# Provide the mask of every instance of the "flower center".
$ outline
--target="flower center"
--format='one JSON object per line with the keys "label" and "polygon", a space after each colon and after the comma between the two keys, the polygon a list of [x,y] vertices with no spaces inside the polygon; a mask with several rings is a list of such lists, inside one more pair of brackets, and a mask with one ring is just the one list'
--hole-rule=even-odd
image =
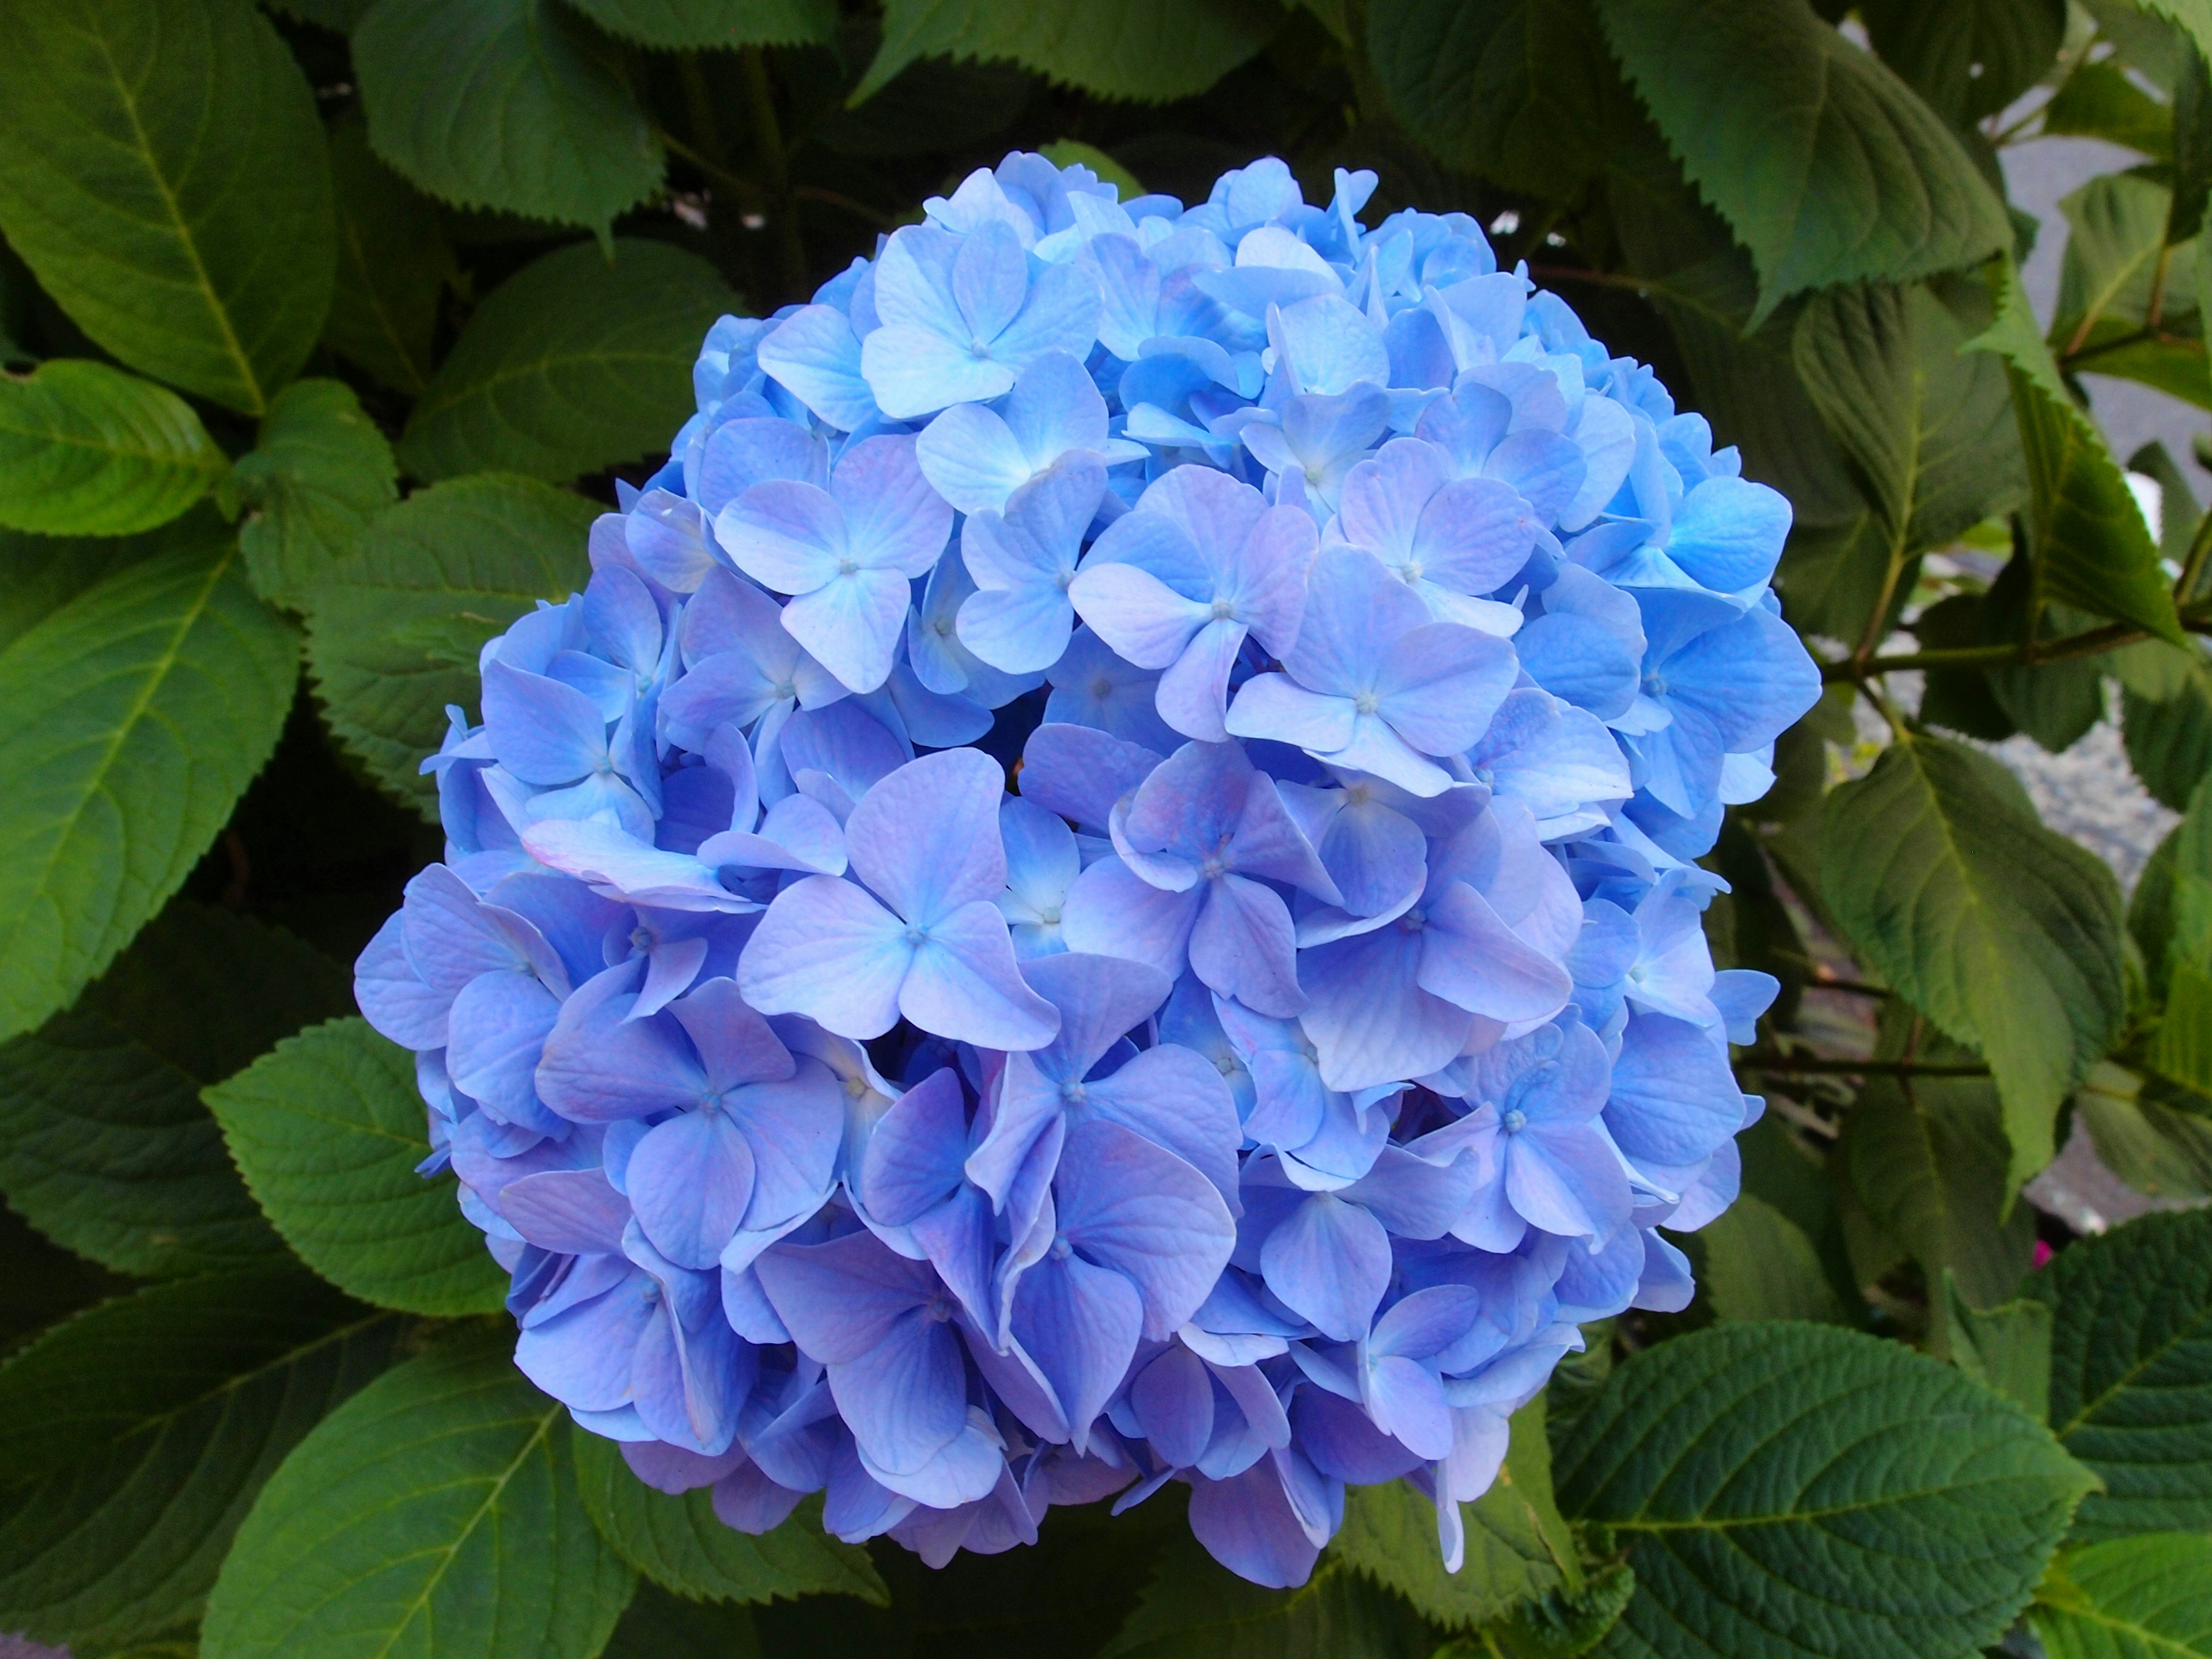
{"label": "flower center", "polygon": [[633,930],[629,941],[634,951],[639,952],[649,952],[654,945],[653,936],[648,929],[641,925]]}
{"label": "flower center", "polygon": [[797,695],[794,684],[788,680],[777,683],[773,689],[777,698],[781,700],[795,700]]}
{"label": "flower center", "polygon": [[1110,696],[1114,689],[1112,682],[1103,677],[1100,677],[1092,683],[1091,689],[1093,696],[1103,701]]}
{"label": "flower center", "polygon": [[1066,1082],[1061,1085],[1060,1093],[1064,1103],[1072,1107],[1079,1107],[1087,1103],[1087,1089],[1080,1079]]}
{"label": "flower center", "polygon": [[918,947],[927,941],[929,936],[927,928],[910,924],[905,929],[902,936],[905,943],[911,947]]}
{"label": "flower center", "polygon": [[856,574],[859,568],[857,562],[848,556],[840,559],[837,574],[848,576]]}
{"label": "flower center", "polygon": [[1425,926],[1425,912],[1417,908],[1409,910],[1399,920],[1401,929],[1409,933],[1419,932]]}
{"label": "flower center", "polygon": [[1061,911],[1059,906],[1052,906],[1040,912],[1039,920],[1042,924],[1048,926],[1058,926],[1061,919]]}
{"label": "flower center", "polygon": [[1201,877],[1209,881],[1218,879],[1224,873],[1225,866],[1221,857],[1216,855],[1206,858],[1200,865],[1200,871]]}
{"label": "flower center", "polygon": [[1211,614],[1214,620],[1228,620],[1234,615],[1234,607],[1231,601],[1224,598],[1218,598],[1212,603]]}
{"label": "flower center", "polygon": [[1379,699],[1374,692],[1361,692],[1353,699],[1356,713],[1362,716],[1373,716],[1379,708]]}
{"label": "flower center", "polygon": [[1526,1114],[1517,1107],[1505,1112],[1501,1118],[1502,1127],[1508,1133],[1517,1133],[1524,1128],[1527,1121]]}
{"label": "flower center", "polygon": [[1055,1237],[1048,1251],[1049,1258],[1054,1261],[1065,1261],[1072,1253],[1072,1244],[1063,1234]]}

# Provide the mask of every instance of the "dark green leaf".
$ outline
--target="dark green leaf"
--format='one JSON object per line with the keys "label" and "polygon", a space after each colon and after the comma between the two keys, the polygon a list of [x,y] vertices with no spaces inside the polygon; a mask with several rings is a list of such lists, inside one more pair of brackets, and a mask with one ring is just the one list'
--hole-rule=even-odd
{"label": "dark green leaf", "polygon": [[575,1491],[567,1411],[539,1394],[512,1367],[507,1332],[489,1329],[460,1337],[385,1375],[319,1425],[270,1479],[241,1528],[209,1601],[201,1641],[204,1659],[370,1659],[398,1652],[440,1659],[593,1659],[605,1646],[635,1587],[635,1577],[598,1536]]}
{"label": "dark green leaf", "polygon": [[2047,1305],[2025,1297],[1986,1310],[1975,1309],[1960,1292],[1955,1277],[1947,1271],[1940,1285],[1944,1304],[1939,1319],[1930,1320],[1940,1330],[1951,1362],[1977,1381],[2015,1401],[2039,1422],[2047,1422],[2052,1320]]}
{"label": "dark green leaf", "polygon": [[2017,787],[1994,761],[1940,738],[1916,736],[1893,742],[1868,776],[1832,793],[1820,831],[1822,889],[1832,913],[1884,980],[1953,1037],[1978,1049],[1992,1067],[2012,1152],[2009,1175],[1998,1205],[2052,1157],[2054,1115],[2069,1089],[2106,1051],[2124,1013],[2119,894],[2109,870],[2090,853],[2041,826]]}
{"label": "dark green leaf", "polygon": [[479,0],[458,7],[440,0],[376,0],[352,33],[352,51],[374,153],[422,189],[449,202],[605,230],[616,216],[647,198],[659,185],[665,158],[651,123],[640,109],[608,45],[555,0]]}
{"label": "dark green leaf", "polygon": [[958,60],[1011,60],[1053,81],[1111,98],[1162,102],[1200,94],[1263,48],[1283,19],[1280,9],[1265,0],[1101,0],[1073,9],[1046,0],[886,0],[882,44],[849,101],[860,104],[916,59],[940,56]]}
{"label": "dark green leaf", "polygon": [[2105,1481],[2106,1491],[2086,1500],[2074,1535],[2087,1541],[2143,1532],[2212,1529],[2212,1212],[2147,1216],[2100,1238],[2086,1239],[2068,1249],[2031,1281],[2031,1293],[2054,1307],[2051,1421],[2063,1444]]}
{"label": "dark green leaf", "polygon": [[15,0],[6,10],[7,51],[0,55],[0,230],[83,331],[131,368],[251,414],[260,414],[313,349],[330,301],[332,259],[331,184],[313,95],[276,31],[247,0]]}
{"label": "dark green leaf", "polygon": [[239,533],[249,578],[264,598],[295,605],[306,588],[339,574],[372,520],[397,500],[397,465],[387,441],[364,413],[354,392],[339,380],[313,380],[296,382],[280,393],[261,427],[258,447],[238,461],[235,478],[245,514]]}
{"label": "dark green leaf", "polygon": [[11,1205],[57,1241],[114,1269],[141,1277],[166,1277],[264,1255],[282,1249],[234,1170],[216,1123],[200,1103],[199,1089],[243,1066],[278,1039],[349,1006],[350,987],[343,967],[285,933],[228,912],[181,899],[172,903],[69,1011],[0,1048],[0,1184]]}
{"label": "dark green leaf", "polygon": [[822,1531],[817,1507],[800,1512],[771,1532],[757,1537],[736,1531],[716,1517],[708,1487],[675,1497],[648,1487],[629,1471],[616,1443],[587,1434],[574,1444],[578,1485],[586,1510],[615,1552],[649,1580],[682,1595],[698,1600],[750,1602],[826,1592],[857,1595],[879,1605],[889,1604],[889,1593],[863,1549],[833,1540]]}
{"label": "dark green leaf", "polygon": [[2045,107],[2042,131],[2048,136],[2093,137],[2117,143],[2155,160],[2171,159],[2173,135],[2172,111],[2137,87],[2118,61],[2102,60],[2080,64]]}
{"label": "dark green leaf", "polygon": [[[2105,716],[2104,659],[2091,654],[2035,664],[1995,664],[1983,672],[1990,696],[2009,720],[2051,753],[2063,752]],[[2028,633],[2027,615],[2033,580],[2032,560],[2015,554],[1980,601],[1976,618],[1984,644],[2016,643]],[[2056,639],[2086,631],[2096,626],[2096,619],[2055,602],[2044,606],[2036,631],[2039,639]]]}
{"label": "dark green leaf", "polygon": [[46,362],[25,379],[0,374],[0,522],[12,528],[52,534],[125,534],[153,528],[180,516],[227,472],[229,465],[187,404],[163,387],[92,360],[63,359]]}
{"label": "dark green leaf", "polygon": [[581,588],[589,576],[584,546],[595,509],[582,498],[525,478],[482,476],[453,481],[416,494],[376,520],[345,580],[321,585],[308,594],[308,661],[332,728],[382,787],[434,817],[434,791],[416,770],[420,759],[437,748],[446,727],[445,706],[477,701],[478,647],[544,598],[557,599]]}
{"label": "dark green leaf", "polygon": [[2176,85],[2173,115],[2174,153],[2173,198],[2166,235],[2169,243],[2183,243],[2197,236],[2203,224],[2208,192],[2212,192],[2212,75],[2209,75],[2203,53],[2191,50],[2187,66]]}
{"label": "dark green leaf", "polygon": [[0,530],[0,653],[25,632],[81,595],[126,568],[173,550],[204,546],[228,534],[212,501],[156,531],[125,538],[59,538]]}
{"label": "dark green leaf", "polygon": [[2063,0],[1957,0],[1957,3],[1931,6],[1911,0],[1868,0],[1858,8],[1875,49],[1884,61],[1953,125],[1962,127],[2003,108],[2040,78],[2056,57],[2065,34],[2066,9]]}
{"label": "dark green leaf", "polygon": [[0,651],[0,774],[10,785],[0,817],[0,1037],[30,1030],[70,1003],[179,885],[274,745],[293,699],[299,645],[294,630],[256,600],[245,580],[234,542],[210,539],[125,568],[70,600]]}
{"label": "dark green leaf", "polygon": [[[1613,50],[1689,178],[1748,247],[1759,273],[1758,322],[1793,293],[1868,277],[1898,283],[1974,263],[2011,244],[2012,231],[2001,204],[1954,135],[1885,67],[1820,21],[1802,0],[1745,0],[1719,7],[1692,0],[1602,0],[1599,10]],[[1759,96],[1730,95],[1730,90],[1756,86]]]}
{"label": "dark green leaf", "polygon": [[2178,690],[2161,700],[2143,696],[2130,687],[2123,692],[2122,726],[2124,744],[2134,774],[2154,797],[2173,810],[2182,810],[2199,781],[2212,771],[2212,668],[2203,662],[2201,651],[2191,646],[2188,671]]}
{"label": "dark green leaf", "polygon": [[1268,1590],[1236,1577],[1207,1557],[1193,1540],[1184,1537],[1173,1542],[1133,1614],[1099,1654],[1099,1659],[1428,1659],[1437,1638],[1404,1603],[1348,1567],[1325,1564],[1300,1589]]}
{"label": "dark green leaf", "polygon": [[1849,1118],[1837,1155],[1861,1213],[1876,1231],[1854,1246],[1863,1280],[1870,1283],[1903,1256],[1920,1263],[1932,1300],[1947,1272],[1954,1275],[1978,1305],[1994,1305],[2010,1295],[2029,1267],[2034,1241],[2033,1212],[2016,1202],[2006,1209],[2012,1160],[1996,1092],[1985,1079],[1918,1078],[1908,1088],[1888,1078],[1868,1079]]}
{"label": "dark green leaf", "polygon": [[733,1604],[703,1604],[686,1601],[642,1581],[603,1652],[602,1659],[761,1659],[762,1649],[749,1607]]}
{"label": "dark green leaf", "polygon": [[[2177,27],[2180,37],[2167,48],[2171,60],[2169,74],[2158,77],[2161,85],[2170,87],[2177,82],[2181,70],[2180,55],[2186,44],[2193,44],[2200,52],[2212,57],[2212,7],[2204,0],[2142,0],[2142,9],[2166,18]],[[2108,0],[2095,9],[2101,27],[2107,34],[2113,32],[2112,11],[2118,9]],[[2138,66],[2151,70],[2153,65],[2138,58]]]}
{"label": "dark green leaf", "polygon": [[373,155],[364,124],[357,117],[340,122],[330,134],[336,198],[338,256],[331,306],[323,334],[324,344],[403,394],[417,396],[430,381],[440,301],[455,271],[454,257],[432,204]]}
{"label": "dark green leaf", "polygon": [[613,243],[614,257],[587,243],[551,252],[501,286],[479,309],[416,406],[400,447],[401,459],[416,477],[445,478],[471,471],[501,469],[562,483],[583,472],[662,451],[693,406],[690,374],[702,334],[716,317],[739,302],[705,260],[664,243],[622,238]]}
{"label": "dark green leaf", "polygon": [[1903,1346],[1817,1325],[1725,1325],[1657,1345],[1624,1364],[1559,1451],[1560,1500],[1571,1516],[1605,1524],[1637,1573],[1638,1592],[1608,1642],[1608,1654],[1686,1659],[1882,1655],[1948,1659],[1995,1642],[2025,1601],[2090,1480],[2019,1407]]}
{"label": "dark green leaf", "polygon": [[1978,521],[2008,512],[2025,498],[2025,479],[2005,371],[1980,354],[1960,356],[1959,347],[1990,321],[1987,297],[1972,284],[1953,282],[1941,291],[1925,283],[1905,287],[1852,286],[1814,295],[1799,317],[1794,336],[1794,361],[1807,391],[1842,448],[1854,463],[1898,556],[1944,544]]}
{"label": "dark green leaf", "polygon": [[[2060,201],[2069,228],[2052,338],[2068,351],[2068,366],[2106,374],[2111,353],[2097,350],[2100,335],[2087,329],[2093,321],[2124,325],[2103,333],[2107,339],[2138,334],[2146,324],[2154,294],[2169,332],[2172,319],[2197,310],[2196,246],[2192,242],[2168,250],[2165,237],[2172,197],[2166,185],[2132,173],[2112,173],[2094,179]],[[2194,358],[2202,374],[2202,340],[2186,342],[2197,348]]]}
{"label": "dark green leaf", "polygon": [[835,45],[838,31],[836,0],[748,0],[741,7],[728,0],[568,0],[607,33],[653,48],[678,51],[759,46]]}
{"label": "dark green leaf", "polygon": [[1407,1598],[1425,1618],[1449,1629],[1471,1630],[1489,1622],[1525,1598],[1557,1588],[1580,1589],[1581,1577],[1573,1543],[1553,1499],[1542,1395],[1514,1415],[1508,1461],[1495,1484],[1474,1503],[1461,1506],[1466,1551],[1460,1571],[1448,1574],[1442,1563],[1435,1504],[1400,1480],[1348,1489],[1343,1524],[1331,1547],[1335,1557]]}
{"label": "dark green leaf", "polygon": [[1893,627],[1917,580],[1917,559],[1909,560],[1894,585],[1887,581],[1889,542],[1881,523],[1871,511],[1863,510],[1840,525],[1793,525],[1775,579],[1787,618],[1803,633],[1821,635],[1851,646],[1866,635],[1875,608],[1889,591],[1884,621]]}
{"label": "dark green leaf", "polygon": [[2151,1066],[2161,1076],[2205,1095],[2212,1096],[2212,971],[2191,961],[2172,965],[2164,1013],[2148,1058]]}
{"label": "dark green leaf", "polygon": [[2170,1534],[2108,1541],[2065,1553],[2056,1565],[2030,1617],[2050,1659],[2212,1659],[2212,1538]]}
{"label": "dark green leaf", "polygon": [[1374,73],[1389,102],[1413,136],[1448,164],[1518,191],[1555,199],[1573,196],[1607,164],[1597,112],[1621,93],[1594,12],[1580,0],[1496,0],[1480,4],[1455,3],[1453,0],[1413,0],[1408,3],[1371,6],[1367,10],[1367,44]]}
{"label": "dark green leaf", "polygon": [[2168,1200],[2212,1199],[2212,1118],[2173,1103],[2176,1098],[2198,1103],[2112,1064],[2098,1066],[2075,1097],[2077,1120],[2087,1129],[2100,1160],[2126,1184],[2150,1197]]}
{"label": "dark green leaf", "polygon": [[97,1652],[175,1630],[194,1620],[257,1491],[321,1415],[362,1386],[387,1364],[403,1322],[353,1304],[289,1264],[248,1273],[179,1281],[106,1303],[56,1328],[0,1370],[0,1468],[11,1488],[0,1500],[0,1624]]}
{"label": "dark green leaf", "polygon": [[439,1316],[495,1310],[501,1306],[507,1278],[486,1253],[482,1235],[461,1215],[449,1180],[425,1180],[415,1169],[430,1152],[412,1057],[356,1018],[332,1021],[285,1040],[244,1072],[204,1091],[247,1185],[279,1232],[309,1266],[350,1293],[378,1305]]}
{"label": "dark green leaf", "polygon": [[[1922,721],[1989,742],[2001,741],[2018,730],[2017,723],[1994,694],[1987,671],[1978,668],[1928,670],[1918,716]],[[1977,647],[1991,642],[1984,622],[1986,594],[1954,592],[1917,613],[1911,629],[1923,649],[1937,650]]]}
{"label": "dark green leaf", "polygon": [[1966,348],[1997,352],[2008,363],[2027,463],[2034,554],[2041,596],[2098,615],[2132,623],[2176,644],[2183,644],[2172,599],[2142,515],[2099,433],[2066,392],[2039,332],[2017,273],[2007,261],[1993,270],[1998,302],[1995,325]]}
{"label": "dark green leaf", "polygon": [[283,15],[339,34],[349,33],[373,0],[267,0],[272,9]]}
{"label": "dark green leaf", "polygon": [[1698,1232],[1705,1248],[1704,1285],[1717,1318],[1724,1321],[1800,1319],[1847,1323],[1841,1304],[1828,1282],[1810,1239],[1790,1218],[1751,1194],[1743,1194],[1723,1215]]}
{"label": "dark green leaf", "polygon": [[131,1288],[129,1281],[52,1243],[11,1210],[0,1206],[0,1358],[6,1358],[53,1322]]}

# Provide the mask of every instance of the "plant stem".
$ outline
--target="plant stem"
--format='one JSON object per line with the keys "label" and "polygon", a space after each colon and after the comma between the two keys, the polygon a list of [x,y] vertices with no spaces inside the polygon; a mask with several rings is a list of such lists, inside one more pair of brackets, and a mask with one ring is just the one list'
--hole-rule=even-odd
{"label": "plant stem", "polygon": [[[1873,659],[1863,664],[1848,659],[1822,664],[1822,679],[1828,683],[1848,680],[1863,683],[1887,673],[1912,670],[1984,668],[2021,663],[2045,664],[2112,649],[2148,637],[2148,631],[2132,624],[2115,623],[2075,635],[2036,642],[2032,653],[2025,641],[1925,650]],[[2182,617],[2183,629],[2199,635],[2212,630],[2212,622],[2194,614]],[[2201,570],[2204,560],[2200,547],[2192,547],[2192,568],[2184,570],[2185,580],[2193,580],[2192,570]]]}
{"label": "plant stem", "polygon": [[2174,593],[2178,604],[2187,604],[2194,596],[2194,590],[2203,573],[2209,556],[2212,556],[2212,511],[2208,511],[2201,517],[2185,560],[2183,569],[2175,584]]}
{"label": "plant stem", "polygon": [[788,171],[788,163],[763,51],[757,46],[744,48],[741,59],[763,185],[769,201],[771,226],[776,240],[779,278],[784,298],[799,295],[806,283],[806,263]]}
{"label": "plant stem", "polygon": [[1910,1060],[1863,1060],[1810,1057],[1775,1060],[1746,1057],[1737,1062],[1743,1070],[1778,1075],[1847,1075],[1901,1077],[1986,1077],[1991,1074],[1987,1065],[1981,1062],[1924,1062]]}

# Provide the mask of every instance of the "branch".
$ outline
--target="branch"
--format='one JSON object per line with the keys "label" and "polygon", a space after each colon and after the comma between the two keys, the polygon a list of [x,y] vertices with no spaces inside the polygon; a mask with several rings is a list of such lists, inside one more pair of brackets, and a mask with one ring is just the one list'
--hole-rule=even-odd
{"label": "branch", "polygon": [[1736,1062],[1742,1070],[1776,1075],[1821,1075],[1909,1077],[1990,1077],[1990,1067],[1984,1062],[1927,1062],[1907,1060],[1865,1060],[1818,1057],[1793,1057],[1773,1059],[1747,1055]]}
{"label": "branch", "polygon": [[[2029,645],[2018,641],[1971,647],[1938,648],[1872,659],[1862,664],[1850,659],[1824,662],[1820,668],[1824,684],[1848,680],[1862,684],[1890,672],[1996,667],[2018,664],[2037,665],[2107,651],[2150,637],[2147,631],[2132,624],[2116,623],[2075,635]],[[2197,611],[2183,614],[2182,627],[2194,634],[2212,633],[2212,620]],[[2191,549],[2198,568],[2203,561],[2200,550]]]}

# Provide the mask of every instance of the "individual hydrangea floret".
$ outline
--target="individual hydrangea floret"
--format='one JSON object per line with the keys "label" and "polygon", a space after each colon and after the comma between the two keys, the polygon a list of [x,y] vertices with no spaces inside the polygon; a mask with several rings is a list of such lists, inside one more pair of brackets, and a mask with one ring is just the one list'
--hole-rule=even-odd
{"label": "individual hydrangea floret", "polygon": [[377,1030],[416,1054],[433,1156],[510,1279],[519,1366],[659,1491],[707,1490],[725,1523],[763,1533],[812,1492],[840,1538],[892,1537],[933,1563],[1029,1544],[1054,1504],[1134,1504],[1180,1481],[1198,1539],[1254,1583],[1304,1583],[1357,1486],[1404,1478],[1433,1504],[1446,1566],[1464,1554],[1461,1508],[1498,1477],[1510,1419],[1595,1319],[1687,1304],[1689,1262],[1668,1236],[1704,1226],[1736,1196],[1736,1135],[1758,1116],[1729,1064],[1777,991],[1765,975],[1715,969],[1702,924],[1722,811],[1770,787],[1772,741],[1815,700],[1819,680],[1768,588],[1790,511],[1633,360],[1613,356],[1461,215],[1363,218],[1376,177],[1339,170],[1322,204],[1272,157],[1224,176],[1204,204],[1116,195],[1086,170],[1019,154],[971,176],[799,307],[709,330],[669,463],[593,527],[586,590],[520,618],[483,649],[480,705],[430,757],[447,844],[359,960],[357,1000]]}

